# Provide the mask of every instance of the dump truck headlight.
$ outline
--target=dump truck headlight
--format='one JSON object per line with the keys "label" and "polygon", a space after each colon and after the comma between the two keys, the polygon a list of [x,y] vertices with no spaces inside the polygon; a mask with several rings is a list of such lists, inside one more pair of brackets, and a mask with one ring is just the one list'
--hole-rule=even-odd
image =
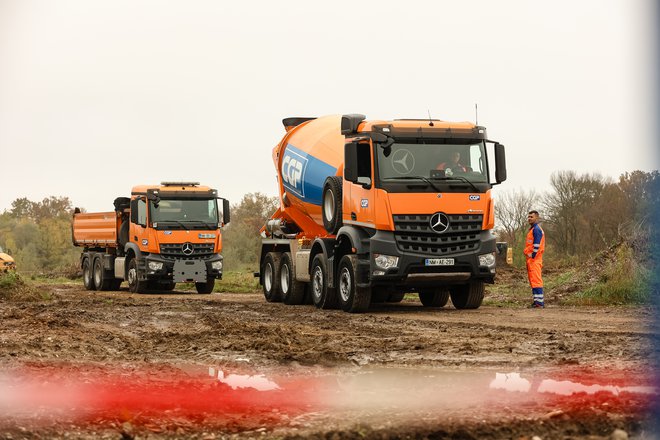
{"label": "dump truck headlight", "polygon": [[376,266],[383,269],[388,269],[393,267],[397,267],[398,263],[399,257],[386,255],[382,254],[374,254],[374,261]]}
{"label": "dump truck headlight", "polygon": [[494,266],[495,264],[495,253],[489,253],[487,254],[479,255],[479,265],[482,266]]}
{"label": "dump truck headlight", "polygon": [[213,261],[211,265],[213,270],[222,270],[223,266],[223,261],[221,260],[217,261]]}
{"label": "dump truck headlight", "polygon": [[163,262],[150,261],[148,264],[148,266],[149,270],[156,271],[161,270],[163,267]]}

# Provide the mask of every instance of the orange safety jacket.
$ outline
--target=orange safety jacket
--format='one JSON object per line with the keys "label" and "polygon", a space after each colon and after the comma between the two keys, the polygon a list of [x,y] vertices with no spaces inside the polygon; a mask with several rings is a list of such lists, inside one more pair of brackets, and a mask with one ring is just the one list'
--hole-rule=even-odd
{"label": "orange safety jacket", "polygon": [[530,257],[534,259],[541,259],[544,252],[545,244],[545,235],[542,229],[539,224],[535,224],[530,227],[527,235],[525,248],[524,249],[524,253],[526,257]]}

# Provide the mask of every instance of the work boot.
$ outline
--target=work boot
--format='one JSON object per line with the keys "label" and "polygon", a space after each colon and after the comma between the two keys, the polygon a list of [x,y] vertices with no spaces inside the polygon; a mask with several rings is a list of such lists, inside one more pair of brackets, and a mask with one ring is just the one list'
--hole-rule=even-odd
{"label": "work boot", "polygon": [[539,303],[535,302],[528,307],[532,309],[539,308],[544,308],[544,304]]}

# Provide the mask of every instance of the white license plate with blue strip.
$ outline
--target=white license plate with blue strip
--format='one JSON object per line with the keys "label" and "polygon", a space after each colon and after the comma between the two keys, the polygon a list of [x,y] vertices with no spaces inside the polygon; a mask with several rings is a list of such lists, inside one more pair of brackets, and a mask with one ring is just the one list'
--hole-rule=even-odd
{"label": "white license plate with blue strip", "polygon": [[425,266],[452,266],[456,263],[455,262],[453,258],[436,258],[432,259],[425,259]]}

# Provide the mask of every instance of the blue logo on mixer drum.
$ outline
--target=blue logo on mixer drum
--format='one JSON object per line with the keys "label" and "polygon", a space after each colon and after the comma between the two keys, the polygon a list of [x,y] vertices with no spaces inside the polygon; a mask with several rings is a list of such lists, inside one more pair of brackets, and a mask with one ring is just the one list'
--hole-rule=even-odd
{"label": "blue logo on mixer drum", "polygon": [[301,199],[303,202],[317,205],[321,204],[323,184],[327,176],[332,176],[337,174],[337,168],[332,166],[327,163],[308,153],[288,143],[282,159],[281,172],[281,177],[284,188],[290,193]]}
{"label": "blue logo on mixer drum", "polygon": [[307,166],[308,159],[295,152],[288,146],[282,162],[282,177],[284,186],[290,191],[299,196],[305,198],[304,189],[302,183],[305,170]]}

